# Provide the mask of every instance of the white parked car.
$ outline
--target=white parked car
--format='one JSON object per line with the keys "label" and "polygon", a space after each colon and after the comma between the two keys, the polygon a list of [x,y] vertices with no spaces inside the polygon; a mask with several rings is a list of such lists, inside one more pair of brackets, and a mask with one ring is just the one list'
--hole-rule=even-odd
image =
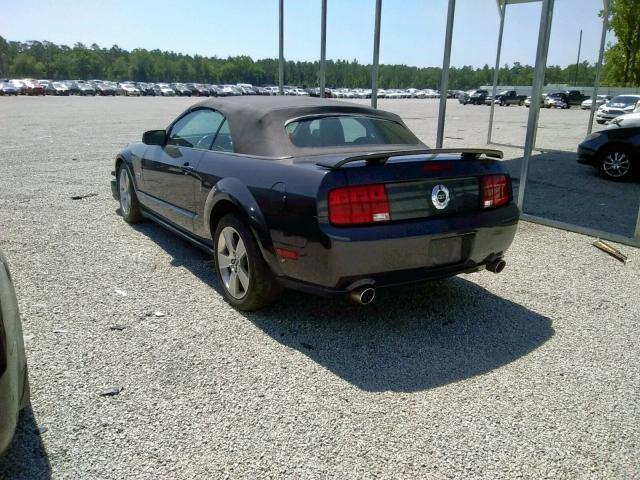
{"label": "white parked car", "polygon": [[132,84],[128,83],[124,83],[120,85],[123,91],[125,96],[140,96],[141,94],[140,90],[135,86]]}
{"label": "white parked car", "polygon": [[[606,95],[599,95],[597,96],[596,105],[598,107],[604,104],[612,99],[612,96]],[[592,105],[592,99],[587,99],[583,101],[581,105],[581,109],[586,110],[591,109]]]}
{"label": "white parked car", "polygon": [[640,108],[638,113],[633,113],[622,115],[614,119],[608,124],[607,129],[617,128],[621,128],[640,127]]}
{"label": "white parked car", "polygon": [[162,96],[175,96],[176,94],[175,90],[167,84],[157,84],[157,85],[160,90]]}
{"label": "white parked car", "polygon": [[640,99],[640,95],[620,95],[615,97],[605,104],[599,107],[596,117],[597,123],[602,124],[617,117],[634,111]]}

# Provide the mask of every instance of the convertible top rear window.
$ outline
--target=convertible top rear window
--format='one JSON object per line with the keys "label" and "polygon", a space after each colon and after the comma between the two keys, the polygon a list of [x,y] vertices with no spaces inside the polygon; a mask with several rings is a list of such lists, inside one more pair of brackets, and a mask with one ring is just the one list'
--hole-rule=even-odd
{"label": "convertible top rear window", "polygon": [[393,121],[374,117],[345,115],[339,116],[316,117],[298,120],[288,123],[285,128],[292,143],[297,147],[305,148],[312,147],[333,147],[363,145],[398,144],[414,145],[420,143],[413,133],[401,124]]}

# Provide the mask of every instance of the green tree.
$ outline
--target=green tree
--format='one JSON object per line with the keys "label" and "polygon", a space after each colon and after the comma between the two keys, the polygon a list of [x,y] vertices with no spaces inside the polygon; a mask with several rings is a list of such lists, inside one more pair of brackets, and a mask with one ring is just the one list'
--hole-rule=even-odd
{"label": "green tree", "polygon": [[640,0],[612,0],[611,9],[610,29],[615,33],[617,43],[609,45],[605,55],[605,79],[612,84],[626,86],[640,86]]}

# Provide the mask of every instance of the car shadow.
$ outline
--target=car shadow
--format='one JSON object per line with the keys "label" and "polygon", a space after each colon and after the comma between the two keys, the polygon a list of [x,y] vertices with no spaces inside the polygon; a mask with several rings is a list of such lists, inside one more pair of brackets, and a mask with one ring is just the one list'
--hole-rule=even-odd
{"label": "car shadow", "polygon": [[0,459],[0,478],[4,479],[25,480],[51,479],[51,470],[48,455],[42,441],[41,434],[31,407],[29,406],[21,412],[13,441],[7,452]]}
{"label": "car shadow", "polygon": [[[461,277],[420,285],[380,290],[374,304],[362,307],[344,298],[322,298],[291,291],[286,292],[279,303],[263,311],[243,315],[278,342],[299,351],[317,363],[358,388],[370,392],[390,391],[413,392],[437,387],[486,373],[512,362],[534,350],[554,335],[551,320],[497,295]],[[203,281],[219,291],[219,286],[208,255],[153,223],[146,222],[135,227],[171,255],[173,265],[185,267]]]}
{"label": "car shadow", "polygon": [[[631,238],[634,232],[639,208],[638,181],[615,182],[602,178],[595,167],[577,164],[575,152],[544,150],[532,156],[529,165],[529,173],[525,194],[524,213],[583,227],[599,230]],[[503,161],[514,181],[514,195],[516,199],[520,183],[519,178],[521,173],[522,157]]]}

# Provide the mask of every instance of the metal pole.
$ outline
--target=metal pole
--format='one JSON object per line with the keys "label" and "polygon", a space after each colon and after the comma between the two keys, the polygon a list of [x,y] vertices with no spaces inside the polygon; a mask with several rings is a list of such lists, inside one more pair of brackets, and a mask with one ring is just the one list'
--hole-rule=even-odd
{"label": "metal pole", "polygon": [[[545,35],[545,45],[543,53],[544,54],[542,64],[544,68],[546,68],[548,52],[550,41],[552,22],[554,4],[555,0],[553,0],[551,8],[551,16],[549,22],[547,23],[547,27]],[[537,120],[534,129],[534,135],[533,139],[532,150],[536,149],[538,128],[538,124]],[[544,73],[543,71],[542,88],[540,93],[540,97],[542,96],[542,92],[544,88]]]}
{"label": "metal pole", "polygon": [[580,62],[581,51],[581,47],[583,34],[583,30],[581,28],[580,32],[579,41],[578,56],[577,60],[575,73],[574,78],[574,86],[577,86],[577,82],[579,66]]}
{"label": "metal pole", "polygon": [[640,209],[639,207],[638,217],[636,225],[634,237],[636,240],[640,240]]}
{"label": "metal pole", "polygon": [[554,0],[543,0],[539,32],[534,78],[528,120],[518,193],[518,207],[523,211],[526,184],[528,176],[529,163],[535,142],[536,132],[540,108],[540,99],[544,82],[545,66],[549,43],[549,35],[553,14]]}
{"label": "metal pole", "polygon": [[379,55],[380,35],[381,13],[381,8],[382,0],[376,0],[375,24],[374,31],[374,46],[372,70],[372,76],[371,83],[372,87],[371,104],[372,108],[377,108],[377,89],[378,91],[377,83],[378,77]]}
{"label": "metal pole", "polygon": [[493,79],[492,100],[490,107],[490,116],[487,140],[487,144],[491,143],[492,130],[493,126],[495,103],[495,99],[497,92],[497,85],[499,77],[500,60],[503,37],[504,25],[506,9],[506,3],[501,2],[500,9],[500,22],[498,42],[495,66]]}
{"label": "metal pole", "polygon": [[610,0],[604,0],[603,20],[599,55],[596,70],[596,77],[592,97],[592,102],[589,121],[587,131],[587,135],[592,134],[593,123],[597,106],[596,102],[601,80],[601,75],[603,59],[606,41],[606,36],[609,26]]}
{"label": "metal pole", "polygon": [[284,0],[279,0],[279,95],[284,95],[284,51],[283,47],[284,39]]}
{"label": "metal pole", "polygon": [[438,122],[436,144],[436,148],[442,148],[444,135],[446,108],[450,63],[452,39],[453,27],[455,12],[455,0],[449,0],[448,9],[443,61],[442,74],[440,88],[440,98]]}
{"label": "metal pole", "polygon": [[325,94],[326,76],[326,30],[327,8],[327,0],[322,0],[321,15],[321,42],[320,65],[320,77],[319,81],[320,93],[320,98],[324,98]]}

